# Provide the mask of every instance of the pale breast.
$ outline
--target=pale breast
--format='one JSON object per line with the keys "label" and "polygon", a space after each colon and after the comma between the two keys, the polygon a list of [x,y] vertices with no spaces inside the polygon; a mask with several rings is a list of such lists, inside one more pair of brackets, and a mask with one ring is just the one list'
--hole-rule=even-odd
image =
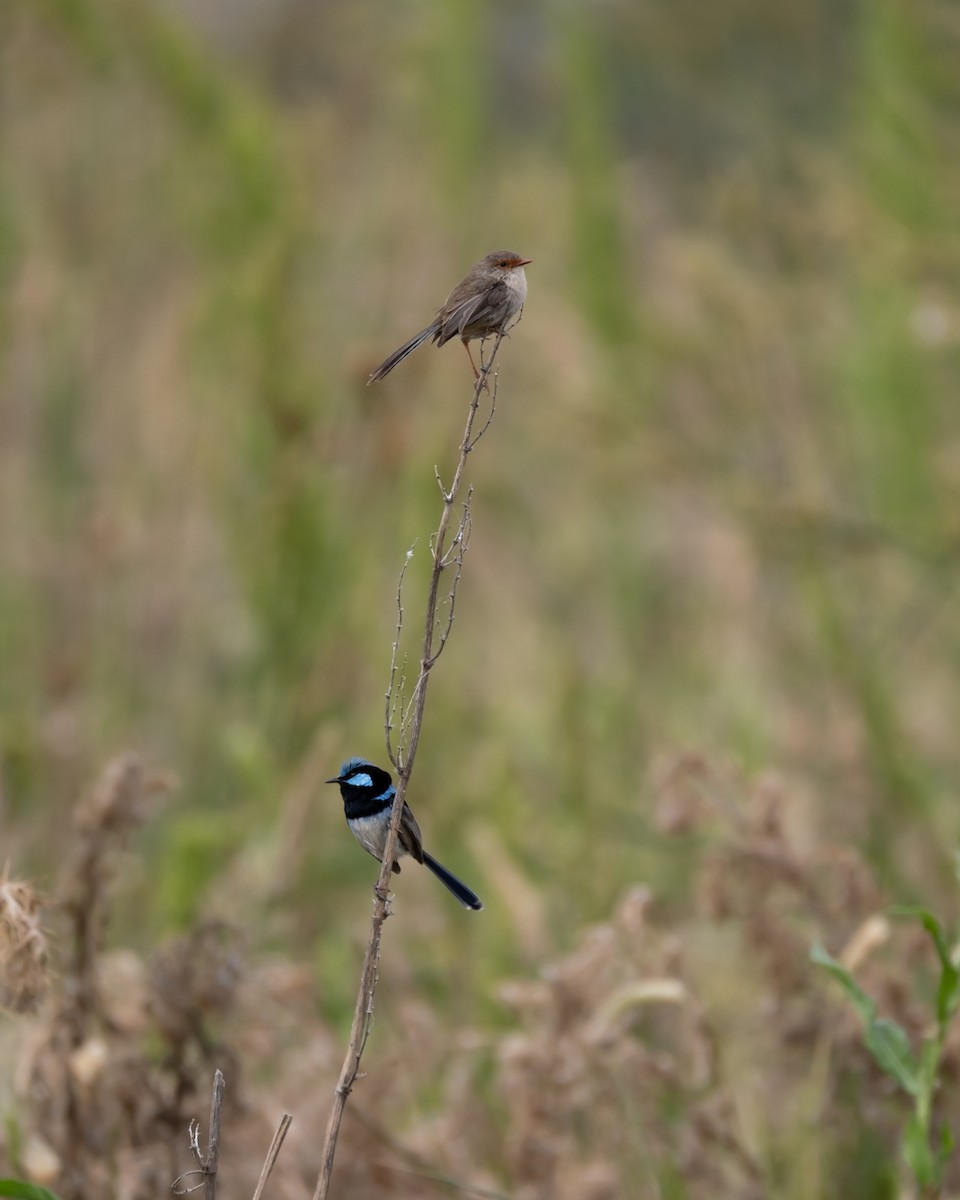
{"label": "pale breast", "polygon": [[527,295],[527,282],[524,269],[520,266],[508,272],[505,281],[506,285],[514,295],[519,306],[522,307],[525,302]]}
{"label": "pale breast", "polygon": [[[356,839],[366,851],[381,861],[388,828],[389,812],[384,815],[363,817],[351,819],[348,824]],[[398,841],[397,857],[403,857],[407,852],[403,847]]]}

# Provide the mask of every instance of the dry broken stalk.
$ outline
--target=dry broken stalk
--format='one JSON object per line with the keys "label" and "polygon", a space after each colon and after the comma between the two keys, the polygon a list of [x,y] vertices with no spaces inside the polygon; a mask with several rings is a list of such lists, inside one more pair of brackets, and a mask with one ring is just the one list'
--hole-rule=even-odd
{"label": "dry broken stalk", "polygon": [[[459,458],[450,487],[445,489],[437,476],[444,505],[432,545],[432,567],[425,614],[424,635],[418,675],[409,705],[401,706],[399,740],[395,748],[391,737],[398,688],[404,686],[396,658],[402,623],[402,607],[398,604],[397,638],[394,644],[386,702],[386,737],[388,754],[397,771],[397,788],[380,872],[374,891],[374,907],[349,1042],[336,1088],[324,1140],[321,1168],[312,1200],[325,1200],[331,1180],[338,1137],[346,1101],[359,1074],[362,1055],[371,1028],[382,928],[388,914],[389,885],[396,849],[400,818],[420,736],[429,676],[447,641],[452,626],[454,606],[470,524],[470,489],[467,495],[451,549],[444,549],[469,454],[492,421],[496,395],[496,375],[492,377],[490,390],[491,410],[486,422],[475,432],[479,405],[504,335],[497,335],[489,360],[484,362],[476,382],[459,451]],[[442,573],[451,566],[455,571],[448,598],[447,620],[439,630],[437,618]]]}
{"label": "dry broken stalk", "polygon": [[292,1120],[292,1114],[284,1113],[275,1133],[262,1168],[252,1200],[261,1200],[267,1182],[275,1164]]}
{"label": "dry broken stalk", "polygon": [[[174,1181],[171,1189],[175,1195],[186,1195],[202,1186],[205,1200],[216,1200],[216,1180],[219,1163],[223,1100],[225,1088],[224,1074],[218,1069],[214,1073],[208,1134],[207,1154],[202,1153],[200,1146],[200,1125],[198,1119],[191,1120],[189,1130],[191,1151],[199,1167],[187,1172]],[[185,1180],[199,1174],[203,1183],[189,1186]]]}
{"label": "dry broken stalk", "polygon": [[[174,1195],[188,1195],[203,1188],[204,1200],[215,1200],[220,1148],[223,1103],[225,1090],[225,1077],[218,1068],[214,1074],[209,1125],[207,1153],[203,1153],[200,1147],[200,1122],[195,1118],[191,1120],[189,1128],[190,1150],[199,1167],[183,1172],[170,1187]],[[291,1114],[284,1113],[272,1141],[260,1173],[253,1200],[260,1200],[269,1177],[275,1164],[292,1120]],[[200,1176],[201,1183],[189,1182],[196,1176]]]}

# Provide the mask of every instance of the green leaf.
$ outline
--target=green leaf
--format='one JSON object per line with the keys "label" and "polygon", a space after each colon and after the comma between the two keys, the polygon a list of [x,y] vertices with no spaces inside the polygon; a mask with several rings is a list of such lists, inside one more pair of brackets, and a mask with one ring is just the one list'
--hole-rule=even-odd
{"label": "green leaf", "polygon": [[937,1015],[941,1028],[945,1027],[955,1012],[960,1001],[960,974],[952,956],[952,948],[940,923],[934,914],[921,906],[905,906],[891,910],[894,916],[918,918],[932,940],[937,953],[941,969],[937,998]]}
{"label": "green leaf", "polygon": [[830,955],[819,943],[811,951],[811,960],[826,969],[842,987],[863,1021],[865,1044],[879,1066],[896,1080],[907,1094],[917,1096],[922,1088],[918,1065],[914,1057],[905,1031],[896,1023],[887,1019],[877,1019],[875,1002],[858,985],[849,971]]}
{"label": "green leaf", "polygon": [[15,1200],[59,1200],[56,1196],[46,1188],[19,1180],[9,1179],[0,1179],[0,1197],[9,1197]]}
{"label": "green leaf", "polygon": [[953,967],[950,955],[950,947],[945,934],[937,917],[929,910],[921,906],[896,906],[890,910],[892,916],[904,918],[908,917],[918,919],[930,935],[938,954],[942,967]]}
{"label": "green leaf", "polygon": [[816,943],[811,950],[811,960],[817,965],[824,967],[842,986],[865,1024],[871,1024],[875,1018],[875,1003],[858,985],[850,972],[831,956],[821,944]]}
{"label": "green leaf", "polygon": [[900,1084],[907,1093],[913,1096],[919,1095],[921,1091],[918,1066],[911,1050],[907,1034],[897,1023],[887,1019],[878,1019],[865,1029],[865,1043],[879,1065]]}

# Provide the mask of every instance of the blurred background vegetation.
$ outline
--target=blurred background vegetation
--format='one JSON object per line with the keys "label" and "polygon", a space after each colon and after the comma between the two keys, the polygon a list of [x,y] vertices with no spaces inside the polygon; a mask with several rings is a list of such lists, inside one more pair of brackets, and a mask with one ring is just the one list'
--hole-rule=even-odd
{"label": "blurred background vegetation", "polygon": [[[126,874],[113,936],[142,948],[214,911],[242,925],[248,947],[309,965],[318,1013],[342,1034],[352,1006],[374,870],[347,835],[336,790],[320,786],[350,753],[383,759],[383,713],[399,566],[415,541],[406,609],[416,615],[439,506],[433,472],[451,465],[470,392],[462,352],[422,350],[378,388],[364,388],[369,369],[418,327],[476,258],[501,245],[530,256],[528,310],[503,352],[497,418],[470,464],[475,524],[451,645],[433,679],[411,798],[431,848],[485,896],[484,916],[470,920],[421,872],[405,870],[387,934],[401,977],[386,972],[368,1068],[376,1078],[378,1045],[404,1042],[390,999],[403,989],[429,1006],[438,1027],[512,1028],[496,984],[573,950],[587,924],[607,919],[631,884],[649,885],[667,927],[700,928],[698,877],[714,831],[657,818],[663,788],[682,763],[704,763],[734,811],[758,781],[776,780],[795,845],[858,847],[887,900],[922,900],[952,914],[959,806],[960,311],[960,11],[948,0],[654,0],[583,3],[426,0],[394,6],[302,0],[4,0],[0,20],[0,803],[5,861],[51,887],[77,797],[113,753],[132,746],[180,783],[137,847],[144,865]],[[883,1195],[865,1151],[863,1173],[781,1194]],[[770,1156],[756,1127],[749,1136],[774,1177],[803,1178],[798,1158]],[[736,993],[738,958],[710,957],[709,986]],[[641,1174],[614,1195],[687,1195]],[[409,1104],[430,1109],[430,1078]]]}

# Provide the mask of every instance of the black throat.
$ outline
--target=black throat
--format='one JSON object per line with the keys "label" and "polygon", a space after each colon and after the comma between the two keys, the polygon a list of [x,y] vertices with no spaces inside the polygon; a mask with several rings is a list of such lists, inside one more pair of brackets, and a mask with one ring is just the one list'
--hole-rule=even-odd
{"label": "black throat", "polygon": [[340,786],[344,804],[345,816],[347,820],[358,819],[377,816],[389,812],[392,807],[395,791],[392,787],[378,795],[370,795],[370,788],[358,788],[345,784]]}

